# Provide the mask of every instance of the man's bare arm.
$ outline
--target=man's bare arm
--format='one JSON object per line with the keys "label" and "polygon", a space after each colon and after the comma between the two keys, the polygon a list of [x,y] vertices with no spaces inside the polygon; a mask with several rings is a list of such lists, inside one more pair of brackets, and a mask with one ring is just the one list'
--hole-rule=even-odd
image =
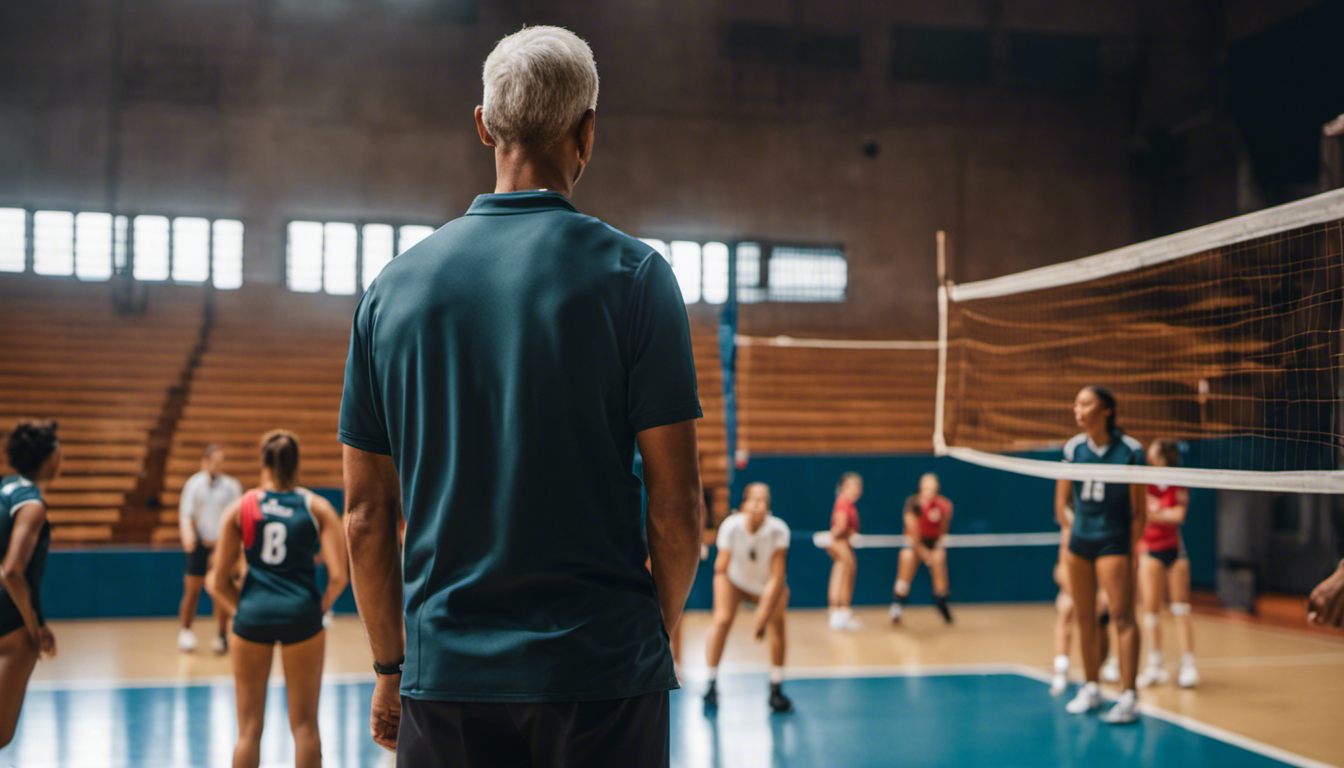
{"label": "man's bare arm", "polygon": [[363,451],[347,445],[343,447],[343,463],[346,491],[346,510],[345,519],[352,584],[359,615],[365,628],[375,661],[387,665],[395,664],[405,656],[405,636],[402,604],[403,588],[398,528],[401,511],[400,483],[395,466],[390,456]]}
{"label": "man's bare arm", "polygon": [[701,530],[703,523],[703,494],[700,476],[695,420],[691,420],[644,430],[638,433],[637,440],[643,460],[644,478],[649,497],[647,531],[652,572],[666,627],[670,633],[678,625],[694,579],[699,560]]}

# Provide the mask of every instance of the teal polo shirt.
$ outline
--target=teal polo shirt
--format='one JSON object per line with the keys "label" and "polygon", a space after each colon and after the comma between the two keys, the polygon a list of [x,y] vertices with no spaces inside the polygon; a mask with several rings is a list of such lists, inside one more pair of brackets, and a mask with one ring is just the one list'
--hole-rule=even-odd
{"label": "teal polo shirt", "polygon": [[578,701],[633,697],[678,687],[654,585],[645,563],[648,551],[641,513],[641,481],[632,473],[636,432],[701,417],[686,308],[669,264],[646,244],[578,211],[557,192],[533,191],[479,196],[467,212],[389,263],[363,296],[354,317],[339,425],[339,440],[364,451],[391,455],[399,472],[407,527],[403,565],[407,650],[401,693],[410,698],[447,701]]}

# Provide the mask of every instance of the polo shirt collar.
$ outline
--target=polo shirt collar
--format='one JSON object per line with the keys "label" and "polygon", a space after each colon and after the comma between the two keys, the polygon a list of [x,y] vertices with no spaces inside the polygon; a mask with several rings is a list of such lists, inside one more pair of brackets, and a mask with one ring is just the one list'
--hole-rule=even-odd
{"label": "polo shirt collar", "polygon": [[557,192],[546,190],[529,190],[513,192],[484,194],[477,196],[467,212],[467,215],[511,215],[556,210],[579,212],[566,197]]}

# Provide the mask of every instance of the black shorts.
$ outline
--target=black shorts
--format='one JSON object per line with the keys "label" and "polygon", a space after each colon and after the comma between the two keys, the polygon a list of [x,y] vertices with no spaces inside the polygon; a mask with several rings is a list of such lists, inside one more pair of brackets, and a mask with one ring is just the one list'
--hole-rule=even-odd
{"label": "black shorts", "polygon": [[547,703],[471,703],[418,700],[403,697],[396,752],[397,768],[529,768],[536,765],[551,768],[666,768],[670,763],[670,709],[667,691],[630,698],[599,701]]}
{"label": "black shorts", "polygon": [[1162,550],[1149,550],[1147,555],[1161,562],[1165,567],[1170,568],[1177,560],[1186,558],[1184,547],[1180,547]]}
{"label": "black shorts", "polygon": [[930,538],[921,536],[921,541],[923,546],[931,550],[936,547],[941,539],[941,537],[936,537]]}
{"label": "black shorts", "polygon": [[1098,539],[1085,539],[1075,535],[1070,537],[1068,547],[1069,551],[1078,556],[1090,560],[1095,560],[1104,556],[1127,555],[1131,554],[1131,542],[1129,536],[1114,536]]}
{"label": "black shorts", "polygon": [[243,640],[269,645],[277,643],[287,645],[305,641],[315,636],[323,630],[321,613],[294,621],[280,624],[241,624],[236,619],[233,623],[233,633]]}
{"label": "black shorts", "polygon": [[209,559],[214,550],[213,547],[206,546],[198,540],[196,546],[190,551],[186,553],[186,574],[190,576],[203,577],[207,575],[209,564]]}
{"label": "black shorts", "polygon": [[[22,615],[12,599],[7,593],[0,592],[0,637],[19,629],[25,628],[25,624]],[[39,604],[36,608],[39,625],[44,624]],[[36,595],[32,596],[36,601]]]}

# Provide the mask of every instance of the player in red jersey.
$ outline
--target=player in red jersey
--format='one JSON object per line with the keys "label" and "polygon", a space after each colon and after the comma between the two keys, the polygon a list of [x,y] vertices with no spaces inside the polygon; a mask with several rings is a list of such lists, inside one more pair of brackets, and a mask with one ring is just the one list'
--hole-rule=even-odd
{"label": "player in red jersey", "polygon": [[916,572],[921,563],[928,567],[933,584],[933,592],[937,606],[947,624],[953,621],[948,604],[949,582],[946,548],[943,543],[943,536],[947,533],[953,513],[953,504],[939,493],[939,479],[935,473],[926,473],[920,478],[918,493],[907,498],[903,512],[904,532],[909,544],[899,553],[898,572],[893,591],[894,599],[890,609],[891,618],[894,623],[900,620]]}
{"label": "player in red jersey", "polygon": [[[1149,658],[1146,668],[1138,677],[1138,686],[1143,687],[1167,682],[1170,677],[1163,664],[1159,614],[1164,598],[1169,598],[1182,655],[1177,678],[1178,684],[1185,689],[1195,687],[1199,679],[1193,656],[1193,632],[1190,614],[1190,566],[1180,531],[1189,506],[1189,491],[1183,487],[1149,485],[1147,492],[1148,520],[1143,534],[1139,570],[1139,588],[1143,613],[1142,624],[1149,634]],[[1148,448],[1148,462],[1154,466],[1179,466],[1179,446],[1175,440],[1157,439]]]}
{"label": "player in red jersey", "polygon": [[828,599],[830,611],[829,623],[832,630],[856,630],[861,626],[853,617],[851,606],[856,574],[856,559],[851,539],[859,530],[859,516],[855,504],[863,494],[863,479],[858,473],[846,472],[837,484],[836,499],[831,518],[831,542],[826,550],[834,562],[829,582]]}

